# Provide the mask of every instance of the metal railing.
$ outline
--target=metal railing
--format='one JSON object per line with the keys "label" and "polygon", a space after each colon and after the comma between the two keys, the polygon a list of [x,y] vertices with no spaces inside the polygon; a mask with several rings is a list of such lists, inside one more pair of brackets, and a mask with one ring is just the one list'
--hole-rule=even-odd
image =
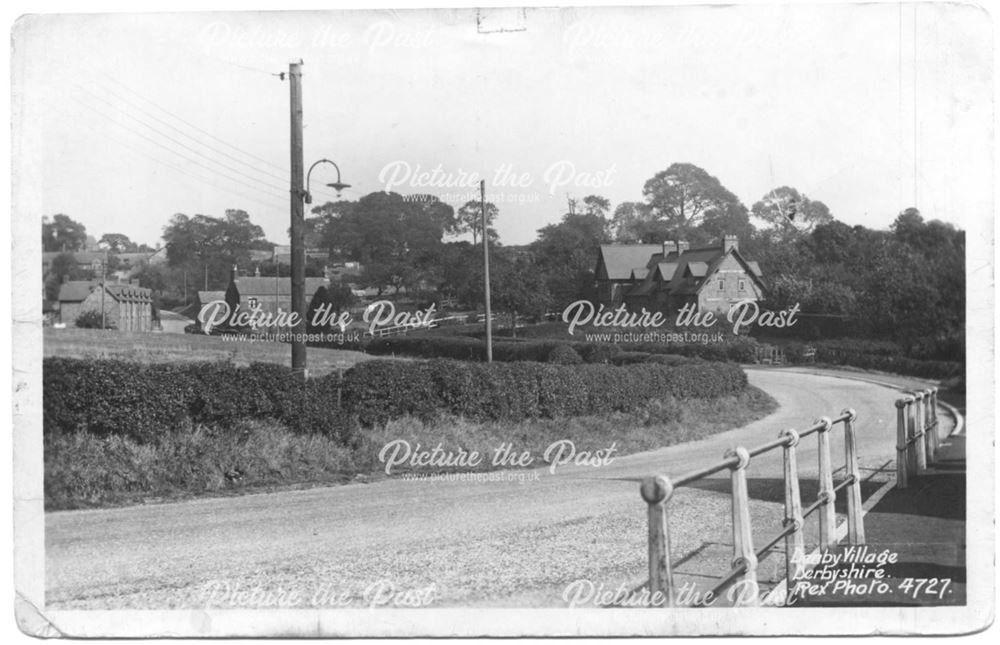
{"label": "metal railing", "polygon": [[934,463],[939,446],[937,402],[938,388],[935,387],[911,393],[895,402],[897,410],[897,469],[896,487],[901,489],[908,488],[909,478],[927,469],[928,465]]}
{"label": "metal railing", "polygon": [[[847,536],[851,545],[865,544],[859,468],[856,447],[855,425],[856,413],[850,408],[834,419],[824,417],[800,433],[792,429],[782,431],[777,439],[751,449],[737,447],[726,452],[722,461],[672,478],[662,476],[650,477],[642,482],[640,492],[648,507],[649,553],[649,595],[662,599],[660,606],[675,606],[676,596],[670,554],[668,503],[676,489],[728,469],[730,473],[732,493],[732,526],[734,553],[731,569],[709,593],[716,598],[734,583],[741,582],[743,587],[734,599],[737,606],[757,606],[760,601],[757,573],[758,560],[784,538],[786,549],[786,574],[789,592],[793,587],[794,563],[803,562],[805,544],[803,530],[805,518],[819,512],[819,547],[824,551],[837,543],[834,501],[839,490],[846,490],[848,530]],[[784,492],[784,528],[761,548],[754,548],[746,470],[753,458],[779,448],[783,450]],[[818,442],[819,491],[816,499],[803,509],[800,491],[797,455],[799,441],[815,433]],[[830,440],[830,432],[836,424],[843,424],[845,440],[845,480],[834,484]]]}

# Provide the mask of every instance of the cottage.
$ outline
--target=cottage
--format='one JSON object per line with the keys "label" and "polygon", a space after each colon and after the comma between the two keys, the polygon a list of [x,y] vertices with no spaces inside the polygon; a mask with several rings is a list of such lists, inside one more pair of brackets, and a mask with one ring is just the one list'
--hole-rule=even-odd
{"label": "cottage", "polygon": [[685,242],[665,242],[661,245],[601,245],[595,272],[599,302],[611,306],[626,305],[629,309],[659,311],[672,314],[687,304],[694,304],[702,311],[726,312],[731,304],[740,300],[762,300],[765,290],[759,265],[744,258],[740,251],[737,237],[726,235],[717,245],[693,249]]}
{"label": "cottage", "polygon": [[87,311],[103,312],[108,325],[122,331],[135,331],[142,332],[151,331],[153,327],[152,291],[131,283],[104,283],[97,281],[69,281],[61,285],[58,298],[59,321],[72,327],[79,315]]}

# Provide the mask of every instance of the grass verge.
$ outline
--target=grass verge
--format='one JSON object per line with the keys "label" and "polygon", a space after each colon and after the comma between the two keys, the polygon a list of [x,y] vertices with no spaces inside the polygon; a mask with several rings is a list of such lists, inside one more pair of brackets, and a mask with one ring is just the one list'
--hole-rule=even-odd
{"label": "grass verge", "polygon": [[412,472],[429,473],[492,469],[492,455],[503,444],[510,444],[512,454],[531,453],[531,466],[544,466],[544,451],[556,441],[571,440],[577,452],[605,450],[614,442],[616,456],[695,440],[750,423],[775,411],[777,403],[760,389],[749,387],[738,395],[712,399],[664,399],[632,412],[556,419],[533,419],[517,423],[475,422],[456,417],[443,417],[428,423],[409,416],[363,432],[361,444],[349,448],[325,436],[294,434],[275,422],[249,421],[227,431],[203,427],[172,432],[152,444],[140,444],[121,436],[100,437],[86,432],[44,439],[46,510],[114,506],[206,495],[222,495],[280,487],[322,485],[387,478],[379,453],[387,443],[399,440],[428,451],[437,446],[451,454],[477,452],[485,457],[476,468],[448,467],[393,468],[391,476]]}

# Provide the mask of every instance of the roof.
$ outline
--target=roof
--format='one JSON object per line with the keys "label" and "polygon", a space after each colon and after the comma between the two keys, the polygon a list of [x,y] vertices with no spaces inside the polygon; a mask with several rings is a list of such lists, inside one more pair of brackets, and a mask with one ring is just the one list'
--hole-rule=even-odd
{"label": "roof", "polygon": [[696,261],[692,262],[688,262],[687,267],[690,271],[691,275],[695,277],[706,277],[708,270],[708,263],[701,261]]}
{"label": "roof", "polygon": [[645,279],[649,272],[649,269],[645,267],[638,268],[633,268],[631,272],[631,278],[637,280]]}
{"label": "roof", "polygon": [[108,283],[106,286],[106,292],[118,300],[128,300],[144,302],[152,302],[152,291],[147,288],[143,288],[133,284],[121,283]]}
{"label": "roof", "polygon": [[758,277],[762,277],[762,272],[759,265],[757,261],[747,261],[746,263],[754,275]]}
{"label": "roof", "polygon": [[203,305],[215,301],[225,301],[225,291],[198,291],[197,294],[199,303]]}
{"label": "roof", "polygon": [[95,261],[104,261],[106,256],[106,252],[95,252],[77,251],[75,252],[43,252],[42,255],[43,264],[51,263],[54,258],[60,255],[69,255],[73,257],[74,261],[78,264],[91,264]]}
{"label": "roof", "polygon": [[678,266],[676,262],[661,262],[657,264],[657,269],[662,280],[669,282],[673,277],[676,271],[677,266]]}
{"label": "roof", "polygon": [[653,254],[662,252],[662,244],[615,245],[607,244],[600,247],[598,262],[598,269],[595,273],[600,277],[600,268],[603,264],[607,280],[630,280],[633,268],[646,266]]}
{"label": "roof", "polygon": [[97,281],[67,281],[60,286],[58,297],[59,302],[81,302],[86,298],[97,285]]}
{"label": "roof", "polygon": [[[291,296],[291,279],[287,277],[280,278],[272,277],[238,277],[236,285],[241,297],[262,296]],[[320,277],[306,277],[305,282],[305,292],[308,298],[321,286],[327,286],[327,279]],[[224,300],[224,292],[222,292]]]}

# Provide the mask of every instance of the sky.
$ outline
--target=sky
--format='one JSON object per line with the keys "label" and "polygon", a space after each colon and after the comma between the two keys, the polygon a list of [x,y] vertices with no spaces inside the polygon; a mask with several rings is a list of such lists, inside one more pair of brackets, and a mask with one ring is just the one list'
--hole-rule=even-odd
{"label": "sky", "polygon": [[[677,161],[697,164],[716,177],[749,207],[773,187],[789,185],[828,205],[837,220],[886,229],[901,209],[916,205],[926,217],[968,228],[972,218],[992,217],[992,22],[981,9],[963,5],[816,4],[543,9],[445,10],[38,15],[22,18],[12,29],[14,209],[19,218],[67,213],[94,235],[120,233],[154,246],[173,213],[221,216],[229,208],[245,209],[273,243],[288,243],[289,88],[280,75],[292,60],[302,59],[305,166],[327,157],[339,166],[350,200],[378,190],[435,194],[456,207],[478,196],[478,179],[487,180],[487,198],[501,210],[496,225],[503,244],[524,244],[567,211],[567,200],[598,193],[616,204],[641,200],[644,181]],[[314,205],[332,198],[333,167],[321,163],[313,173]]]}

